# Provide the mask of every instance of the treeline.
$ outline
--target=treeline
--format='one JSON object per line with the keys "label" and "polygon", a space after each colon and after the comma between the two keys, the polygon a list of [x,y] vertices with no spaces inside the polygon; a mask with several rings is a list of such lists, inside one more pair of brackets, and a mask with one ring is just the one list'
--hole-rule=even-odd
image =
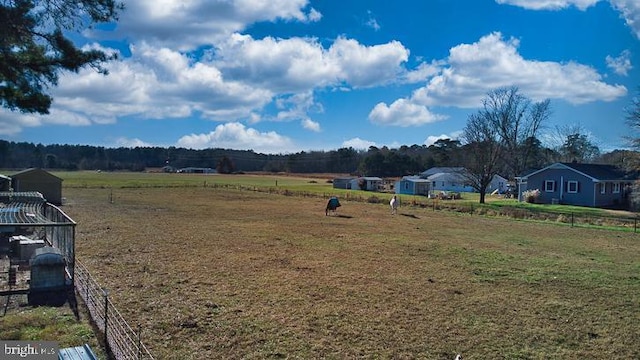
{"label": "treeline", "polygon": [[[467,159],[468,148],[457,140],[443,139],[430,146],[422,145],[403,146],[399,148],[375,147],[360,151],[352,148],[342,148],[337,150],[300,152],[291,154],[262,154],[249,150],[207,149],[199,150],[171,147],[165,148],[159,147],[111,148],[83,145],[46,145],[21,142],[12,142],[0,140],[0,167],[4,169],[21,169],[33,167],[65,170],[144,171],[149,168],[160,168],[168,166],[178,169],[188,167],[199,167],[218,168],[223,159],[230,160],[234,171],[256,171],[302,173],[343,173],[390,177],[416,174],[435,166],[461,166]],[[619,150],[582,159],[579,154],[571,153],[569,157],[561,151],[542,147],[539,141],[533,139],[526,144],[532,147],[526,164],[528,169],[537,169],[557,161],[571,161],[604,163],[624,167],[625,158],[630,158],[631,151]],[[510,174],[503,172],[505,177],[512,177],[519,174]]]}

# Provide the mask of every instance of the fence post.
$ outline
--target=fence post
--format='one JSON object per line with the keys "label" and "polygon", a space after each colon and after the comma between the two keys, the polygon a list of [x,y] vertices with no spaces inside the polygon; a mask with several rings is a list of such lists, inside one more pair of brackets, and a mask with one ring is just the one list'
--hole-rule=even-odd
{"label": "fence post", "polygon": [[88,275],[86,278],[85,276],[84,282],[85,290],[86,294],[85,301],[88,305],[89,301],[89,287],[90,285],[88,279]]}
{"label": "fence post", "polygon": [[571,227],[575,226],[574,225],[574,214],[572,211],[571,216]]}
{"label": "fence post", "polygon": [[138,326],[138,345],[137,343],[138,349],[138,360],[141,360],[142,358],[142,349],[141,332],[141,327],[139,323]]}
{"label": "fence post", "polygon": [[105,348],[109,348],[108,340],[107,335],[108,325],[107,327],[108,321],[108,291],[107,289],[103,289],[104,303],[104,338]]}
{"label": "fence post", "polygon": [[634,233],[636,233],[637,229],[637,223],[638,219],[636,217],[634,220]]}

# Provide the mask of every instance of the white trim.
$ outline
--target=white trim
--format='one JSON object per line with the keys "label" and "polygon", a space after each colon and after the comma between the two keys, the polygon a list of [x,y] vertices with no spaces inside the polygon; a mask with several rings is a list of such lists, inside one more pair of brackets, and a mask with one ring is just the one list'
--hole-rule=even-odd
{"label": "white trim", "polygon": [[[555,192],[555,181],[553,180],[545,180],[544,183],[544,191],[547,192]],[[551,189],[549,190],[548,184],[550,183],[551,185]]]}
{"label": "white trim", "polygon": [[599,184],[600,188],[600,192],[598,193],[602,194],[606,194],[606,183],[602,182],[600,183]]}
{"label": "white trim", "polygon": [[617,183],[613,183],[613,186],[612,193],[620,193],[621,184],[619,182]]}
{"label": "white trim", "polygon": [[[567,182],[567,193],[578,193],[579,191],[579,182],[577,181],[571,180]],[[572,190],[572,185],[574,185],[573,188]]]}

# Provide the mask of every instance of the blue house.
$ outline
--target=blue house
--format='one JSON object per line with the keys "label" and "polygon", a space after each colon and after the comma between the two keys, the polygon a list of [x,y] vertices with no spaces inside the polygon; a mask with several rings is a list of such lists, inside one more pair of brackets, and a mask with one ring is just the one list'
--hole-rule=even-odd
{"label": "blue house", "polygon": [[405,176],[394,184],[395,194],[417,195],[428,195],[430,187],[430,181],[426,179],[421,178],[418,176]]}
{"label": "blue house", "polygon": [[529,190],[539,190],[540,194],[536,202],[543,203],[555,203],[594,207],[620,207],[626,202],[632,180],[626,177],[623,171],[611,165],[568,163],[555,163],[544,168],[516,178],[517,182],[518,200],[523,201],[522,192]]}

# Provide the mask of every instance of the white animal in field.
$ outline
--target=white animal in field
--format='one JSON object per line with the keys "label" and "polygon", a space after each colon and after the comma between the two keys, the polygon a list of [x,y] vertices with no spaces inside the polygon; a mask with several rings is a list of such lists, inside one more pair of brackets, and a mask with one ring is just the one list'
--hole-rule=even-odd
{"label": "white animal in field", "polygon": [[463,360],[463,358],[461,354],[459,354],[453,359],[456,360]]}
{"label": "white animal in field", "polygon": [[391,214],[396,214],[398,208],[399,202],[397,198],[398,197],[394,195],[392,199],[390,201]]}

